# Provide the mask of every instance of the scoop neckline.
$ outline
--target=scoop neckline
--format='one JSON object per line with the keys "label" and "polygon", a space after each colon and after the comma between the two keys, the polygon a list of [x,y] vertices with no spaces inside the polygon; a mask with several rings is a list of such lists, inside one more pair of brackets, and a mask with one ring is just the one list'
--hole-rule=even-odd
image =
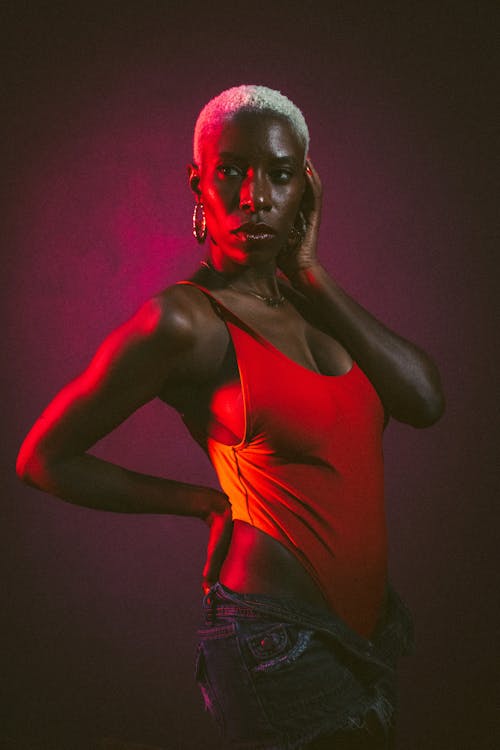
{"label": "scoop neckline", "polygon": [[[245,322],[238,318],[238,316],[234,316],[239,322],[243,323],[246,329],[253,334],[256,340],[264,346],[272,351],[283,359],[304,371],[316,376],[324,378],[342,378],[350,374],[356,366],[356,362],[351,359],[351,366],[346,372],[337,374],[327,374],[315,371],[298,362],[286,354],[261,334]],[[231,323],[231,321],[224,321],[227,323]],[[231,315],[235,315],[230,310]]]}
{"label": "scoop neckline", "polygon": [[[259,343],[272,351],[283,359],[304,371],[316,377],[337,379],[346,377],[353,372],[357,366],[356,361],[351,358],[351,366],[346,372],[338,374],[327,374],[315,371],[298,362],[286,354],[266,338],[258,331],[241,318],[223,303],[207,288],[194,282],[187,280],[176,283],[180,284],[192,286],[198,289],[212,300],[220,308],[229,314],[232,318],[243,326],[246,331],[250,332]],[[224,320],[224,323],[231,323],[231,320]]]}

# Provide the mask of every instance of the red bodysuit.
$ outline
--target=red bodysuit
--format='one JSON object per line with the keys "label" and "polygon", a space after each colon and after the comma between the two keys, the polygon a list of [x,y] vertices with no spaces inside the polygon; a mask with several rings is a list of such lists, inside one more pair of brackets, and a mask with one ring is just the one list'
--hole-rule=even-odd
{"label": "red bodysuit", "polygon": [[206,442],[209,456],[232,507],[233,520],[241,520],[256,527],[277,540],[295,555],[319,586],[329,606],[356,631],[367,636],[373,631],[385,594],[387,559],[383,477],[382,437],[384,416],[379,396],[356,362],[345,375],[333,376],[318,374],[291,360],[225,308],[205,289],[197,287],[211,298],[231,337],[239,369],[241,386],[232,389],[224,387],[214,393],[209,407],[215,419],[228,409],[244,407],[245,433],[239,444],[227,445],[208,436]]}

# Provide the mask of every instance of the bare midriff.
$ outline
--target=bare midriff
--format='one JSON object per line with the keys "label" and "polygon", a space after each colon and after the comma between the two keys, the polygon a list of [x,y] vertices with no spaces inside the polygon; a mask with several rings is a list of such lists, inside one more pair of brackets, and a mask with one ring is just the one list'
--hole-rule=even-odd
{"label": "bare midriff", "polygon": [[278,541],[269,535],[245,522],[235,520],[231,543],[219,576],[220,582],[236,592],[251,594],[263,594],[295,598],[309,604],[330,611],[319,587],[297,558]]}
{"label": "bare midriff", "polygon": [[[236,520],[234,524],[231,544],[220,572],[219,579],[221,583],[234,591],[245,594],[261,594],[292,598],[330,613],[333,611],[325,599],[319,586],[298,559],[278,541],[269,535],[245,522]],[[379,616],[383,620],[386,607],[387,591]]]}

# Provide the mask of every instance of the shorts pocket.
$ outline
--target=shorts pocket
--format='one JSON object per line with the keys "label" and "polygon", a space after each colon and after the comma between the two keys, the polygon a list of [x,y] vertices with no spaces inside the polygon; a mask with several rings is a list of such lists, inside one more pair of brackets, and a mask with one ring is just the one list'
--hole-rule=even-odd
{"label": "shorts pocket", "polygon": [[352,678],[347,667],[339,661],[334,644],[330,639],[325,639],[316,631],[299,624],[261,621],[260,623],[242,624],[239,635],[242,654],[263,712],[271,726],[292,737],[304,727],[312,725],[316,722],[326,722],[329,715],[335,716],[338,710],[342,710],[362,689],[352,683]]}
{"label": "shorts pocket", "polygon": [[196,679],[204,699],[205,707],[217,724],[223,738],[231,742],[240,742],[247,738],[266,736],[269,731],[269,724],[255,691],[252,677],[242,655],[237,623],[228,621],[211,626],[198,629],[200,640],[196,660]]}
{"label": "shorts pocket", "polygon": [[247,636],[243,641],[250,661],[249,666],[252,671],[256,672],[273,671],[295,662],[307,649],[311,641],[313,634],[312,630],[304,629],[288,624],[279,623],[260,627],[259,631]]}

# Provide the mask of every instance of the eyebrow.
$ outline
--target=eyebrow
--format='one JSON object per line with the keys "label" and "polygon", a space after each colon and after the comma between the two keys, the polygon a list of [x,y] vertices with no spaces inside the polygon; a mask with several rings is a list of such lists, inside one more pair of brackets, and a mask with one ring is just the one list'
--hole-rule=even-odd
{"label": "eyebrow", "polygon": [[[297,160],[294,156],[290,155],[281,156],[271,157],[270,161],[278,165],[281,164],[289,164],[295,166],[298,164]],[[225,151],[219,153],[218,156],[220,158],[225,158],[232,159],[240,161],[246,161],[241,155],[231,152]]]}
{"label": "eyebrow", "polygon": [[286,164],[297,165],[297,161],[295,157],[291,155],[287,156],[285,156],[272,158],[272,161],[277,164]]}

